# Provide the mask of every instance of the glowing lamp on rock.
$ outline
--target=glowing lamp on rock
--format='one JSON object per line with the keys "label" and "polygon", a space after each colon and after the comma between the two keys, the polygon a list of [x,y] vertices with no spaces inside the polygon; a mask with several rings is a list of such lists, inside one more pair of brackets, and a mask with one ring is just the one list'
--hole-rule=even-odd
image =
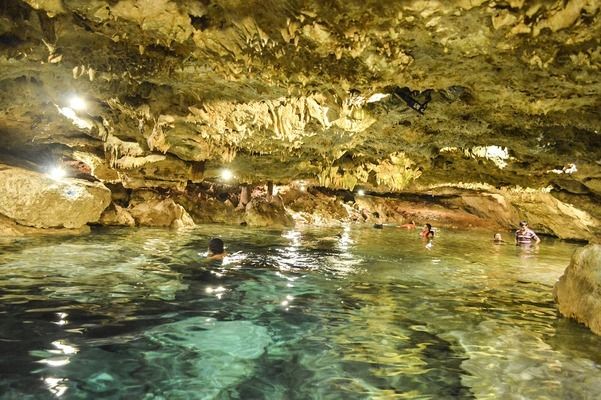
{"label": "glowing lamp on rock", "polygon": [[60,167],[56,166],[58,167],[53,167],[49,170],[48,175],[54,180],[60,180],[66,176],[66,174],[65,170]]}
{"label": "glowing lamp on rock", "polygon": [[221,172],[221,177],[224,181],[228,181],[232,179],[234,176],[232,171],[228,169],[223,169]]}
{"label": "glowing lamp on rock", "polygon": [[78,111],[82,111],[86,109],[87,105],[84,99],[78,96],[74,95],[69,98],[69,107],[74,110]]}

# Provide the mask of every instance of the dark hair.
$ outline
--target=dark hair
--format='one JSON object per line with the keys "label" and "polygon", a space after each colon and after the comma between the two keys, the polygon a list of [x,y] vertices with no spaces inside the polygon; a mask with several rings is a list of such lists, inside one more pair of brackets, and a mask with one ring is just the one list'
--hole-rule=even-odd
{"label": "dark hair", "polygon": [[209,241],[209,251],[213,254],[220,254],[224,253],[224,243],[221,239],[217,238],[214,238]]}
{"label": "dark hair", "polygon": [[524,220],[523,220],[519,222],[519,225],[522,226],[527,226],[528,224],[528,222]]}
{"label": "dark hair", "polygon": [[426,223],[425,226],[429,228],[427,229],[430,230],[432,229],[432,225],[428,223]]}

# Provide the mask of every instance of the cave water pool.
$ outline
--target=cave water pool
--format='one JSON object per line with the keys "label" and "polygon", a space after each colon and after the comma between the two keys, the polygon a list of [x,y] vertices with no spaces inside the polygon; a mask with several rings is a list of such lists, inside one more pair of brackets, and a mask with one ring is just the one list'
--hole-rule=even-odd
{"label": "cave water pool", "polygon": [[[205,225],[185,232],[153,229],[99,229],[86,236],[0,239],[0,293],[1,399],[511,399],[601,399],[601,339],[582,326],[557,314],[551,290],[578,245],[546,238],[535,250],[493,244],[489,233],[440,230],[430,246],[417,237],[417,232],[388,227],[379,230],[363,227],[313,228],[278,231]],[[230,253],[224,262],[205,263],[203,257],[208,239],[219,232]]]}

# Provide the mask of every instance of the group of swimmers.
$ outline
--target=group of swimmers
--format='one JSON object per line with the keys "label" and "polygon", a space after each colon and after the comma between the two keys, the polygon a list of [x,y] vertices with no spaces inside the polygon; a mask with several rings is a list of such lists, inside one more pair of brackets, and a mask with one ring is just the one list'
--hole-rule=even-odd
{"label": "group of swimmers", "polygon": [[[534,241],[536,245],[540,242],[540,238],[528,226],[527,221],[523,220],[519,223],[519,228],[515,234],[515,245],[530,245]],[[223,239],[214,238],[209,241],[207,258],[210,260],[222,260],[227,254],[225,251]],[[431,224],[426,223],[419,235],[421,238],[429,240],[434,238],[435,232]],[[496,233],[492,241],[496,244],[500,244],[505,243],[500,233]],[[416,222],[412,221],[408,224],[398,226],[403,228],[412,229],[416,228]],[[373,227],[380,229],[382,228],[382,224],[377,224]]]}

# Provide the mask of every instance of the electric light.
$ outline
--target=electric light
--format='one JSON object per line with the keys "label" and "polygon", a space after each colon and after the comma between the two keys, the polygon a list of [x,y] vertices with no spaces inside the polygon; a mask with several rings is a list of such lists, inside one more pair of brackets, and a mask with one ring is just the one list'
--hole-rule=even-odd
{"label": "electric light", "polygon": [[307,189],[306,185],[304,181],[305,180],[300,180],[296,181],[296,183],[297,186],[300,191],[305,192]]}
{"label": "electric light", "polygon": [[81,111],[86,109],[87,105],[84,99],[76,95],[74,95],[69,98],[69,107],[74,110]]}
{"label": "electric light", "polygon": [[389,94],[376,93],[374,94],[368,98],[367,103],[371,103],[379,101],[389,96]]}
{"label": "electric light", "polygon": [[53,179],[58,181],[66,176],[66,172],[60,167],[56,166],[50,169],[48,173],[49,177]]}
{"label": "electric light", "polygon": [[231,180],[234,176],[232,171],[228,169],[223,169],[221,172],[221,178],[226,181],[227,181]]}

